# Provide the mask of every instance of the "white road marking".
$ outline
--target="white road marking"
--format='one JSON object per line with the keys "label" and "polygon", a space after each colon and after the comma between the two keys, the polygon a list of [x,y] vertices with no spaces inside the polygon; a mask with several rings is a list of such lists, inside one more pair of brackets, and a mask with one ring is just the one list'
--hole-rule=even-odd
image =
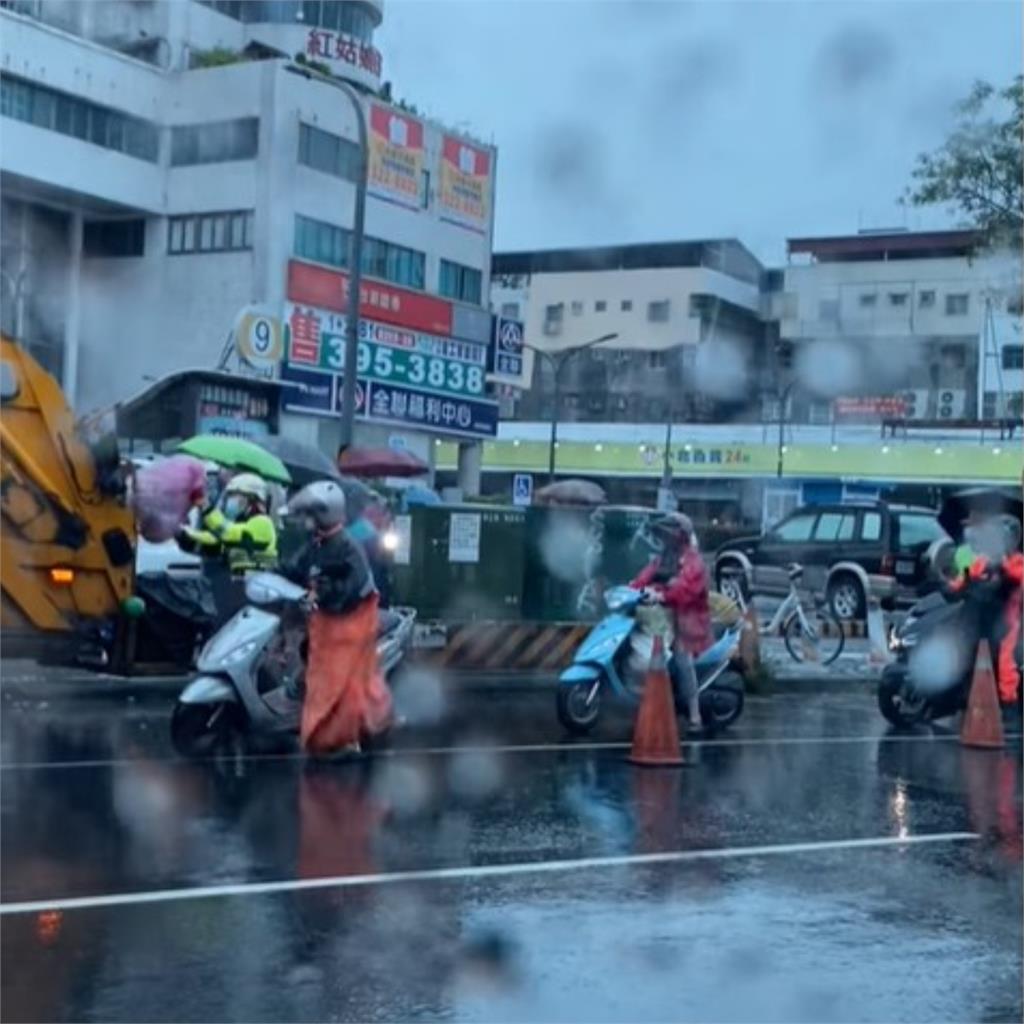
{"label": "white road marking", "polygon": [[972,841],[981,837],[976,833],[950,832],[901,837],[894,836],[653,853],[603,857],[427,869],[309,879],[291,879],[260,883],[239,883],[204,887],[184,888],[0,904],[0,915],[106,908],[237,896],[274,894],[336,888],[353,888],[404,882],[453,881],[608,868],[668,864],[702,861],[908,846],[934,843]]}
{"label": "white road marking", "polygon": [[[737,737],[706,740],[682,740],[682,747],[722,747],[745,746],[855,744],[865,743],[946,742],[959,740],[958,733],[922,734],[803,737]],[[603,742],[587,742],[419,747],[398,747],[374,751],[367,755],[371,758],[415,756],[434,756],[465,752],[516,753],[575,752],[609,750],[628,750],[631,746],[631,741],[607,741]],[[22,762],[0,763],[0,771],[41,770],[80,768],[102,768],[134,763],[159,764],[200,764],[218,760],[214,757],[190,760],[179,757],[140,757],[131,758],[45,762]],[[306,760],[308,755],[300,751],[296,752],[240,755],[241,761],[266,762]],[[1015,739],[1011,733],[1007,738]],[[339,765],[349,762],[339,761]]]}

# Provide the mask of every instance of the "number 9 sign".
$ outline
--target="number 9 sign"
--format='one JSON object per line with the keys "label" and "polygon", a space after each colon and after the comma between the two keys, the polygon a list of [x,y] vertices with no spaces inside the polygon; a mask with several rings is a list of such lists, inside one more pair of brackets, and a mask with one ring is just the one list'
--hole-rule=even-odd
{"label": "number 9 sign", "polygon": [[236,322],[235,331],[236,348],[240,359],[255,369],[266,372],[276,368],[283,356],[283,332],[281,318],[252,307],[243,310]]}

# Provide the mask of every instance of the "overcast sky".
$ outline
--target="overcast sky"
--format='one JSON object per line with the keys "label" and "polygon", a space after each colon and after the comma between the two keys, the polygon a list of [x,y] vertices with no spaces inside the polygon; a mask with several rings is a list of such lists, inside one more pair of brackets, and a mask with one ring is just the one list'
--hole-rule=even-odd
{"label": "overcast sky", "polygon": [[783,261],[786,236],[850,232],[862,227],[905,225],[915,229],[950,223],[946,214],[901,209],[897,204],[917,152],[940,143],[951,121],[950,106],[979,76],[1004,86],[1021,68],[1022,11],[1017,0],[915,0],[696,2],[627,0],[385,0],[385,21],[377,37],[394,93],[433,117],[495,143],[499,146],[496,250],[735,236],[769,264]]}

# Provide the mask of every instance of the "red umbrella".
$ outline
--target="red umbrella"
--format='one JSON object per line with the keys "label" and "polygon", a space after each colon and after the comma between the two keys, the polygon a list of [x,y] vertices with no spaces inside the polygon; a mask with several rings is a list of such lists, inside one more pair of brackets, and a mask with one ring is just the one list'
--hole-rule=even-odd
{"label": "red umbrella", "polygon": [[342,452],[338,460],[339,467],[343,473],[358,477],[412,477],[429,473],[429,465],[407,451],[384,448],[349,447]]}

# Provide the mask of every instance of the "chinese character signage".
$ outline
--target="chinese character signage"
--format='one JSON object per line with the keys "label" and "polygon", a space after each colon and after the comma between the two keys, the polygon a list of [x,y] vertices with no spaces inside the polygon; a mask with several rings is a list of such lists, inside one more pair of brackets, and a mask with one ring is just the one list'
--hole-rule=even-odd
{"label": "chinese character signage", "polygon": [[489,226],[493,151],[454,136],[444,135],[442,147],[438,200],[441,218],[481,233],[487,233]]}
{"label": "chinese character signage", "polygon": [[[408,290],[380,282],[363,280],[360,291],[360,315],[374,320],[445,336],[452,334],[452,304],[438,297]],[[343,313],[348,311],[348,277],[347,273],[292,260],[288,266],[287,298],[295,302]]]}
{"label": "chinese character signage", "polygon": [[[486,347],[451,339],[442,339],[397,329],[361,319],[357,353],[357,370],[360,378],[411,385],[417,388],[457,396],[484,397]],[[338,314],[290,304],[286,309],[286,330],[289,337],[288,361],[291,366],[341,373],[344,369],[346,318]]]}
{"label": "chinese character signage", "polygon": [[310,62],[325,63],[332,72],[346,78],[368,78],[374,83],[379,82],[382,71],[382,57],[378,50],[354,37],[346,34],[319,28],[311,28],[305,37],[305,56]]}
{"label": "chinese character signage", "polygon": [[841,396],[834,401],[834,409],[836,417],[846,419],[859,419],[877,422],[880,418],[891,417],[898,418],[907,415],[907,401],[901,396]]}
{"label": "chinese character signage", "polygon": [[367,186],[370,193],[381,198],[415,209],[421,208],[421,183],[424,155],[424,127],[422,122],[393,108],[372,102],[369,112],[368,139],[369,157]]}
{"label": "chinese character signage", "polygon": [[[394,423],[457,436],[494,437],[497,429],[497,404],[486,397],[486,346],[399,328],[383,323],[360,319],[357,353],[357,415],[375,422]],[[338,411],[344,366],[346,319],[342,314],[300,303],[292,303],[285,306],[286,359],[281,376],[284,385],[283,402],[285,409],[328,415]]]}
{"label": "chinese character signage", "polygon": [[523,325],[520,321],[498,317],[494,317],[494,361],[493,372],[498,376],[520,380],[523,372]]}

